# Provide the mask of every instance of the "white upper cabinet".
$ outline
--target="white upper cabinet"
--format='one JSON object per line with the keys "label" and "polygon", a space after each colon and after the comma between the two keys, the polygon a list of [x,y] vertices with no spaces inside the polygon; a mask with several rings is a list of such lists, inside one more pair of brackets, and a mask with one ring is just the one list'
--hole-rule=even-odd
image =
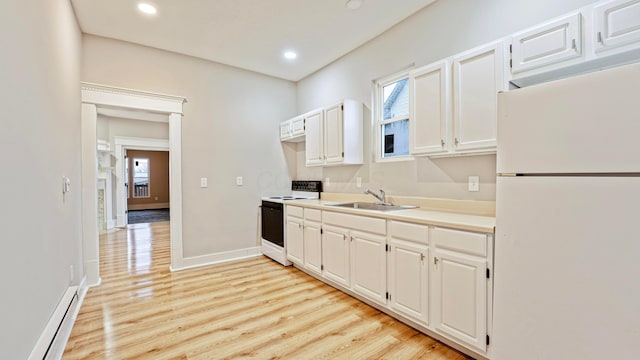
{"label": "white upper cabinet", "polygon": [[299,142],[305,140],[305,121],[304,116],[298,116],[294,118],[280,123],[280,137],[281,141],[294,142]]}
{"label": "white upper cabinet", "polygon": [[324,111],[325,117],[324,125],[325,125],[325,160],[326,163],[339,163],[343,162],[344,156],[344,147],[343,140],[344,142],[343,125],[343,104],[341,103],[326,108]]}
{"label": "white upper cabinet", "polygon": [[281,141],[285,140],[291,136],[291,124],[290,120],[288,120],[280,123],[280,137]]}
{"label": "white upper cabinet", "polygon": [[416,155],[442,153],[447,151],[448,131],[450,119],[450,61],[444,60],[416,70],[410,74],[410,95],[412,100],[410,128],[410,148],[411,154]]}
{"label": "white upper cabinet", "polygon": [[306,114],[306,166],[325,166],[345,164],[363,164],[363,114],[362,103],[355,100],[345,99],[343,102]]}
{"label": "white upper cabinet", "polygon": [[618,0],[604,3],[594,7],[594,16],[595,30],[596,34],[594,47],[596,52],[601,52],[627,45],[640,42],[640,1],[636,0]]}
{"label": "white upper cabinet", "polygon": [[582,53],[582,14],[578,12],[538,26],[512,36],[511,42],[512,46],[512,73],[516,74],[525,71],[542,67],[571,59],[580,57]]}
{"label": "white upper cabinet", "polygon": [[454,135],[452,149],[457,152],[465,151],[490,150],[496,148],[497,108],[497,93],[506,89],[505,74],[504,42],[498,41],[455,56],[453,60],[453,131]]}
{"label": "white upper cabinet", "polygon": [[305,115],[306,128],[306,132],[305,136],[306,140],[305,144],[306,154],[306,166],[317,165],[324,164],[324,132],[323,109],[318,109],[320,110],[313,111]]}

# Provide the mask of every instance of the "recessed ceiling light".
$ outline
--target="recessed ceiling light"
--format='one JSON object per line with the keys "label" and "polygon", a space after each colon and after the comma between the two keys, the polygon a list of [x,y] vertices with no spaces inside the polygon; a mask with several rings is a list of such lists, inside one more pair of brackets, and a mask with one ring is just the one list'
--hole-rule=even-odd
{"label": "recessed ceiling light", "polygon": [[142,13],[153,15],[157,13],[157,11],[156,7],[150,4],[146,3],[140,3],[138,4],[138,8]]}
{"label": "recessed ceiling light", "polygon": [[295,52],[291,51],[287,51],[284,53],[284,57],[287,59],[293,59],[297,58],[297,54]]}
{"label": "recessed ceiling light", "polygon": [[352,10],[354,10],[358,9],[362,6],[363,2],[363,0],[348,0],[345,5],[348,8]]}

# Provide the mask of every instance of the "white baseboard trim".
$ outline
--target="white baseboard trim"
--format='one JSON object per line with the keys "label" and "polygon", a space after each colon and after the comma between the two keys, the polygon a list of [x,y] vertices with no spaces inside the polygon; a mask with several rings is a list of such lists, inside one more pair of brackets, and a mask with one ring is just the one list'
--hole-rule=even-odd
{"label": "white baseboard trim", "polygon": [[241,249],[192,257],[184,258],[180,260],[178,266],[171,265],[169,269],[173,272],[193,268],[226,262],[260,256],[262,255],[260,246]]}
{"label": "white baseboard trim", "polygon": [[[57,340],[62,340],[66,345],[65,333],[67,338],[74,323],[68,321],[70,316],[78,307],[75,299],[78,294],[78,286],[69,286],[58,303],[54,311],[29,356],[28,360],[43,359],[58,359],[62,357],[62,353],[56,357],[57,352],[61,352],[54,345],[60,344]],[[64,351],[64,347],[62,347],[62,352]]]}
{"label": "white baseboard trim", "polygon": [[157,209],[161,209],[170,208],[170,203],[166,202],[164,203],[160,203],[140,204],[136,204],[128,205],[128,210],[142,210]]}

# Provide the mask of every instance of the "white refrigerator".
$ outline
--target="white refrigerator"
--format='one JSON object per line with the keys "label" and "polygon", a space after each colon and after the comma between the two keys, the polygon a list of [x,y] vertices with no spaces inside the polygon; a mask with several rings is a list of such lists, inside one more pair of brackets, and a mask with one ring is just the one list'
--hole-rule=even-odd
{"label": "white refrigerator", "polygon": [[640,64],[634,64],[499,94],[495,258],[493,334],[492,332],[491,360],[564,359],[640,359]]}

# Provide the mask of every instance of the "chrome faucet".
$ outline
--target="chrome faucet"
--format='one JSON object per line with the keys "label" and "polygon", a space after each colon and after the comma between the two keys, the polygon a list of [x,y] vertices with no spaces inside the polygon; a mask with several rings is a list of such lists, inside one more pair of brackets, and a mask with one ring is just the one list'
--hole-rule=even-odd
{"label": "chrome faucet", "polygon": [[385,205],[391,205],[391,204],[386,202],[386,196],[385,192],[381,189],[379,190],[380,192],[380,194],[378,194],[374,192],[367,188],[364,191],[365,194],[368,194],[373,196],[379,200],[378,204]]}

